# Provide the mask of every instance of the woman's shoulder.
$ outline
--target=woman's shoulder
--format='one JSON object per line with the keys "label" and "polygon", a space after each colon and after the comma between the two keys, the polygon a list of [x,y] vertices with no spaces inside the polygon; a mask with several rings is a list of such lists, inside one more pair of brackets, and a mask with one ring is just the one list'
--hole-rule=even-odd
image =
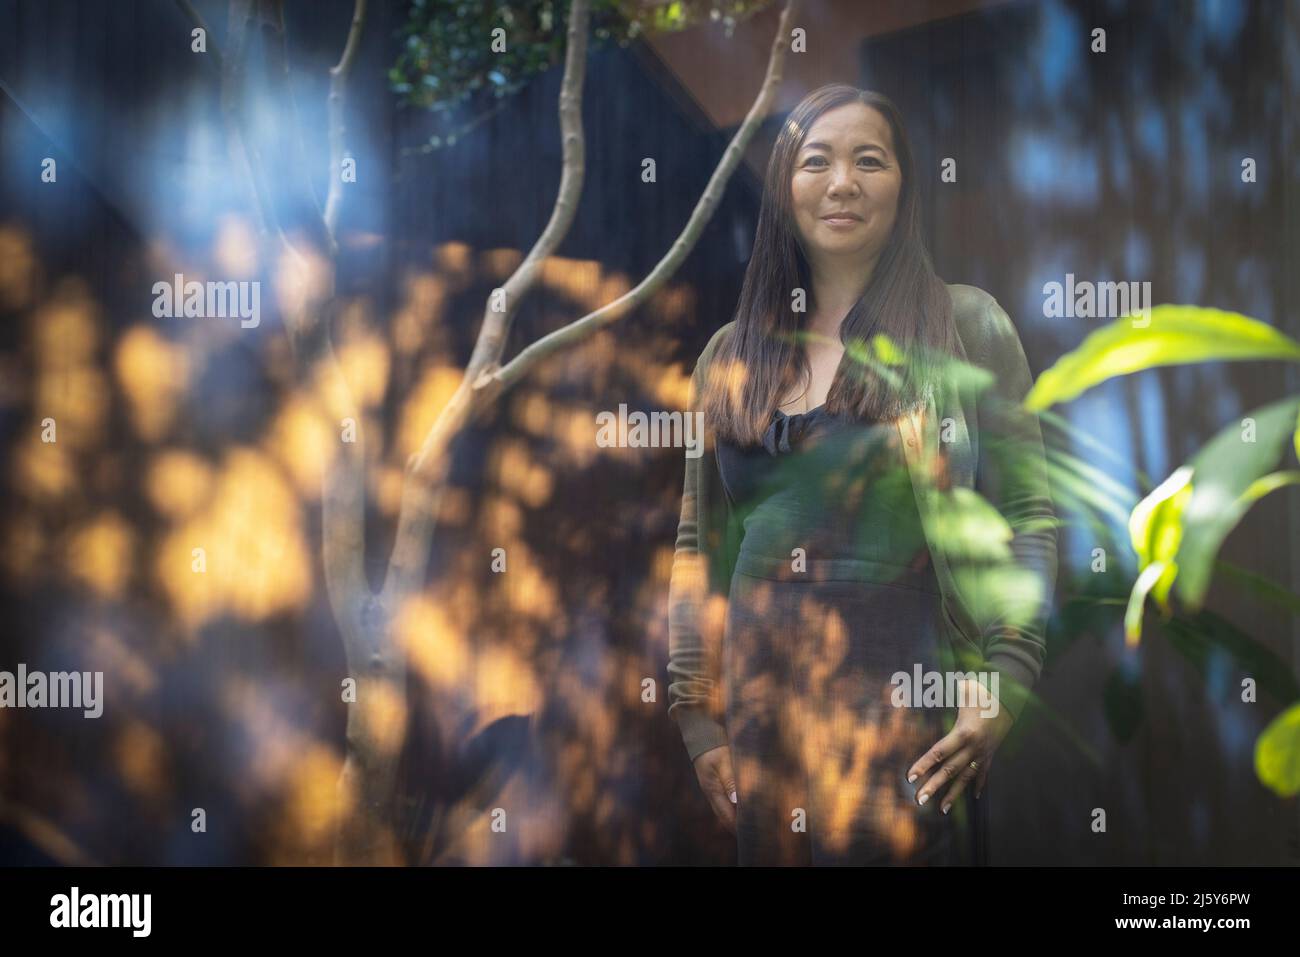
{"label": "woman's shoulder", "polygon": [[705,369],[721,343],[735,326],[737,321],[731,320],[715,331],[702,351],[697,362],[697,370]]}
{"label": "woman's shoulder", "polygon": [[1018,334],[1010,317],[993,295],[976,286],[954,283],[946,283],[953,305],[953,318],[962,342],[968,353],[985,354],[1002,346],[1009,345],[1010,340],[1019,341]]}
{"label": "woman's shoulder", "polygon": [[[1010,317],[993,295],[976,286],[957,283],[945,283],[952,301],[954,322],[967,352],[982,355],[997,353],[1019,341],[1019,335]],[[702,351],[697,362],[697,371],[706,368],[719,346],[736,325],[736,321],[732,319],[715,331]]]}

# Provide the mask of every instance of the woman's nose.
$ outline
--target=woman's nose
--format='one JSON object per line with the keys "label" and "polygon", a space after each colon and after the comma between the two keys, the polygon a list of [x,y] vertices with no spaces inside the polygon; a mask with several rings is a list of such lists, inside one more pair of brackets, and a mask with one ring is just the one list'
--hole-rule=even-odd
{"label": "woman's nose", "polygon": [[830,190],[835,195],[853,195],[859,191],[858,184],[851,171],[839,170],[832,178]]}

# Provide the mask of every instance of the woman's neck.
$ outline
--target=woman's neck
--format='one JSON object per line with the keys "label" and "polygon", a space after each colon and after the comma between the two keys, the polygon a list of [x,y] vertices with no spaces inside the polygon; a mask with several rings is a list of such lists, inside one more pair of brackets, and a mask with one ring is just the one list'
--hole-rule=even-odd
{"label": "woman's neck", "polygon": [[809,332],[837,340],[842,320],[863,295],[872,278],[878,255],[864,266],[860,261],[847,266],[842,263],[815,263],[811,265],[814,307],[806,327]]}

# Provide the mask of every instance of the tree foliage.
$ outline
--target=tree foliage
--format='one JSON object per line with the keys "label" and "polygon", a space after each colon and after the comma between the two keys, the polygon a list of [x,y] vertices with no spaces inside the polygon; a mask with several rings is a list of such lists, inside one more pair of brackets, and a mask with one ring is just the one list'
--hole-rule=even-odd
{"label": "tree foliage", "polygon": [[[528,0],[522,3],[495,5],[456,0],[412,0],[405,24],[399,29],[403,49],[389,71],[390,86],[404,104],[443,115],[467,104],[472,117],[449,132],[429,138],[426,152],[450,145],[538,75],[562,61],[571,0]],[[736,24],[773,4],[770,0],[592,0],[589,44],[593,50],[612,43],[624,47],[645,34],[679,31],[704,22],[721,22],[729,37]]]}

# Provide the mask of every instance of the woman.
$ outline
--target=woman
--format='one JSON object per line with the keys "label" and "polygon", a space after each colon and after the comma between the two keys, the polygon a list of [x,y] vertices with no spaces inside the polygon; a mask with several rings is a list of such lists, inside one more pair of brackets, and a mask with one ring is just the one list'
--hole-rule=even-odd
{"label": "woman", "polygon": [[[670,592],[670,705],[703,789],[719,819],[736,833],[740,864],[953,864],[985,862],[982,790],[990,761],[1042,668],[1044,623],[1056,572],[1054,524],[1038,426],[1018,405],[1031,379],[1015,328],[993,298],[970,286],[946,285],[935,275],[922,240],[917,173],[900,115],[886,96],[837,84],[817,89],[793,110],[772,151],[754,245],[734,320],[715,333],[695,367],[690,408],[703,414],[706,453],[688,460]],[[1007,542],[994,536],[971,488],[1000,510]],[[936,674],[948,694],[925,698],[910,684]]]}

